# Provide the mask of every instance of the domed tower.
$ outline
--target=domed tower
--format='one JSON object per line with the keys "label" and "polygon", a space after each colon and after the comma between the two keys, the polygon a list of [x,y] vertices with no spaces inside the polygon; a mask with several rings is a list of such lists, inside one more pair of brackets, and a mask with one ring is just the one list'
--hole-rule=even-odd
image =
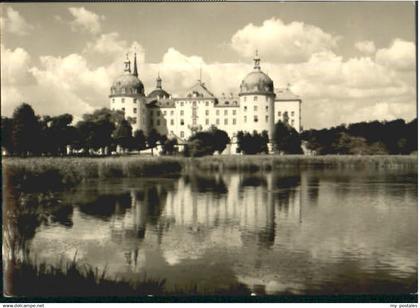
{"label": "domed tower", "polygon": [[158,100],[161,99],[166,99],[170,97],[170,94],[163,89],[162,86],[162,79],[160,78],[160,74],[158,74],[158,78],[156,80],[156,87],[153,91],[148,94],[148,98],[154,98]]}
{"label": "domed tower", "polygon": [[134,56],[134,65],[133,73],[131,73],[131,63],[128,57],[124,63],[125,66],[123,74],[116,78],[111,87],[110,102],[110,106],[111,110],[120,110],[124,112],[125,118],[132,124],[133,132],[136,130],[146,130],[146,125],[147,121],[146,116],[147,114],[145,104],[144,86],[142,82],[138,77],[136,58],[136,53]]}
{"label": "domed tower", "polygon": [[254,61],[254,70],[248,73],[241,83],[239,96],[240,96],[241,113],[242,115],[240,121],[245,129],[245,126],[250,133],[255,130],[260,133],[264,131],[267,131],[271,140],[274,124],[274,101],[275,95],[273,81],[268,75],[261,71],[260,60],[257,52]]}

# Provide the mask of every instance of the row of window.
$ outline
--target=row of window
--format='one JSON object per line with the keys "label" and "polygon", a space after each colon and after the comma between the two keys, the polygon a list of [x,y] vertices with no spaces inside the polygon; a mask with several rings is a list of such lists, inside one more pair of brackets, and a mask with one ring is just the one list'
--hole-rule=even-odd
{"label": "row of window", "polygon": [[[269,111],[269,107],[267,104],[265,107],[265,111],[267,112]],[[254,105],[254,111],[258,111],[258,106],[256,105]],[[244,111],[247,111],[248,110],[248,106],[244,106]]]}
{"label": "row of window", "polygon": [[[253,99],[253,101],[257,101],[258,100],[258,96],[254,96]],[[269,97],[267,96],[265,96],[265,100],[268,101],[269,99]],[[247,96],[244,96],[244,101],[247,101]]]}
{"label": "row of window", "polygon": [[[125,98],[121,98],[121,103],[125,103]],[[137,103],[137,99],[135,97],[133,100],[133,103]],[[112,103],[115,103],[115,98],[113,98],[112,101]]]}
{"label": "row of window", "polygon": [[[209,110],[205,110],[205,115],[209,116]],[[133,108],[133,113],[136,114],[137,112],[137,108]],[[159,116],[161,111],[157,110],[156,113],[157,116]],[[185,111],[181,110],[180,113],[181,116],[183,116]],[[228,115],[228,110],[224,110],[224,115]],[[236,110],[232,110],[232,115],[236,115]],[[288,112],[286,110],[283,114],[283,115],[288,116]],[[293,112],[295,111],[291,111],[291,116],[293,117],[295,113]],[[281,116],[281,112],[280,111],[277,113],[279,117]],[[216,110],[216,115],[219,115],[219,110]],[[125,107],[124,106],[121,110],[125,112]],[[166,111],[163,111],[163,115],[166,115]],[[153,116],[153,111],[152,112],[151,110],[150,115]],[[175,114],[173,113],[175,112],[171,111],[171,115]],[[254,108],[255,111],[258,109]],[[267,116],[266,116],[267,118],[269,117]],[[256,107],[258,106],[253,106]],[[245,117],[246,119],[246,116]]]}
{"label": "row of window", "polygon": [[[288,116],[288,112],[286,111],[282,113],[284,114],[282,115]],[[291,111],[291,116],[294,116],[295,115],[294,111]],[[276,114],[280,117],[281,116],[281,112],[280,111]]]}

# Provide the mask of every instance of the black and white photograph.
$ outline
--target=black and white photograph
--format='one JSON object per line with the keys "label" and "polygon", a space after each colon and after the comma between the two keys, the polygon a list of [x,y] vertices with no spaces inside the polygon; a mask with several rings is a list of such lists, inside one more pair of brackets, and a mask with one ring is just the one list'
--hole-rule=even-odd
{"label": "black and white photograph", "polygon": [[322,1],[240,2],[6,2],[1,4],[1,147],[2,169],[2,260],[3,303],[54,299],[60,302],[80,301],[171,302],[332,302],[418,303],[418,135],[417,112],[417,2],[411,1]]}

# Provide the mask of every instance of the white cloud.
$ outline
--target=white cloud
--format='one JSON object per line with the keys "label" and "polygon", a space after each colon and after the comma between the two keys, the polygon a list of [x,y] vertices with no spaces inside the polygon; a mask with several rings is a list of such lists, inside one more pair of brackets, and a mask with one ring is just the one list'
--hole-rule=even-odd
{"label": "white cloud", "polygon": [[17,48],[13,50],[5,48],[3,44],[1,44],[1,67],[2,85],[6,85],[27,84],[34,80],[30,77],[32,77],[29,71],[31,59],[29,53],[25,50],[21,48]]}
{"label": "white cloud", "polygon": [[375,52],[376,51],[376,47],[374,42],[372,41],[359,41],[361,42],[356,42],[355,45],[356,49],[366,54],[371,54]]}
{"label": "white cloud", "polygon": [[83,54],[87,56],[88,58],[96,61],[100,58],[102,64],[107,66],[113,63],[120,67],[126,56],[126,53],[130,53],[129,54],[131,61],[135,52],[137,55],[137,63],[145,63],[145,52],[143,47],[139,43],[135,41],[130,44],[125,40],[121,39],[119,33],[115,32],[110,33],[102,34],[92,42],[88,42],[86,46],[83,51]]}
{"label": "white cloud", "polygon": [[[145,86],[146,94],[153,90],[156,84],[156,76],[159,71],[163,81],[163,87],[174,96],[181,96],[198,80],[200,68],[202,69],[202,78],[211,92],[217,95],[233,93],[238,95],[240,82],[252,68],[252,60],[245,63],[209,63],[203,58],[197,55],[187,55],[174,48],[169,48],[158,63],[147,63],[144,48],[137,42],[129,42],[120,37],[119,33],[106,33],[93,38],[81,54],[72,54],[62,57],[46,56],[40,57],[40,64],[34,65],[28,52],[20,48],[9,50],[2,47],[2,66],[3,83],[2,90],[2,111],[11,114],[15,106],[24,100],[32,104],[37,112],[43,114],[57,114],[67,112],[79,116],[96,108],[109,106],[109,89],[114,79],[122,73],[126,52],[130,50],[130,59],[135,48],[138,55],[139,75]],[[308,55],[305,61],[287,63],[272,61],[262,61],[262,70],[272,78],[276,88],[283,87],[290,82],[292,90],[303,98],[302,112],[304,128],[326,127],[343,123],[377,119],[389,119],[400,117],[411,120],[416,114],[415,70],[400,70],[407,67],[407,52],[400,52],[410,45],[410,41],[402,44],[397,39],[389,48],[378,51],[376,55],[356,57],[346,59],[330,50],[321,50]]]}
{"label": "white cloud", "polygon": [[416,47],[414,43],[409,41],[405,41],[400,39],[395,39],[389,48],[379,49],[376,54],[376,61],[379,63],[394,69],[401,70],[415,70],[416,66]]}
{"label": "white cloud", "polygon": [[34,27],[26,21],[22,15],[11,7],[7,7],[5,17],[2,17],[0,21],[1,27],[1,28],[10,33],[22,36],[28,35],[30,32]]}
{"label": "white cloud", "polygon": [[248,58],[253,56],[257,48],[264,59],[285,63],[296,62],[303,62],[309,59],[313,53],[332,50],[336,47],[339,37],[325,32],[321,29],[315,26],[306,24],[302,22],[293,22],[286,24],[280,19],[273,18],[265,21],[260,27],[253,24],[249,24],[235,33],[231,40],[232,47],[241,55]]}
{"label": "white cloud", "polygon": [[102,15],[98,15],[91,11],[87,10],[83,7],[75,8],[77,7],[70,7],[69,10],[70,13],[74,18],[70,23],[72,30],[76,32],[80,31],[83,32],[88,32],[94,34],[98,34],[101,30],[101,21],[105,20],[105,17]]}

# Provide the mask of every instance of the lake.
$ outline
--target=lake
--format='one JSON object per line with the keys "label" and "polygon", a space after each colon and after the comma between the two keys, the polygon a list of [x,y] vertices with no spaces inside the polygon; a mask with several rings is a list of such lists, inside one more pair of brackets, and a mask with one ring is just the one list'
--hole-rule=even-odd
{"label": "lake", "polygon": [[[404,294],[417,291],[417,170],[412,170],[295,169],[290,168],[283,171],[263,172],[195,172],[173,177],[134,178],[86,181],[71,191],[51,193],[50,197],[61,206],[36,222],[31,231],[23,233],[26,250],[38,261],[57,265],[62,259],[76,260],[106,270],[107,276],[135,280],[147,278],[165,279],[164,289],[170,292],[189,287],[197,288],[202,294],[213,294],[218,290],[229,290],[241,285],[256,295],[307,294]],[[38,199],[28,194],[27,198],[36,204]],[[36,215],[44,215],[41,209]]]}

